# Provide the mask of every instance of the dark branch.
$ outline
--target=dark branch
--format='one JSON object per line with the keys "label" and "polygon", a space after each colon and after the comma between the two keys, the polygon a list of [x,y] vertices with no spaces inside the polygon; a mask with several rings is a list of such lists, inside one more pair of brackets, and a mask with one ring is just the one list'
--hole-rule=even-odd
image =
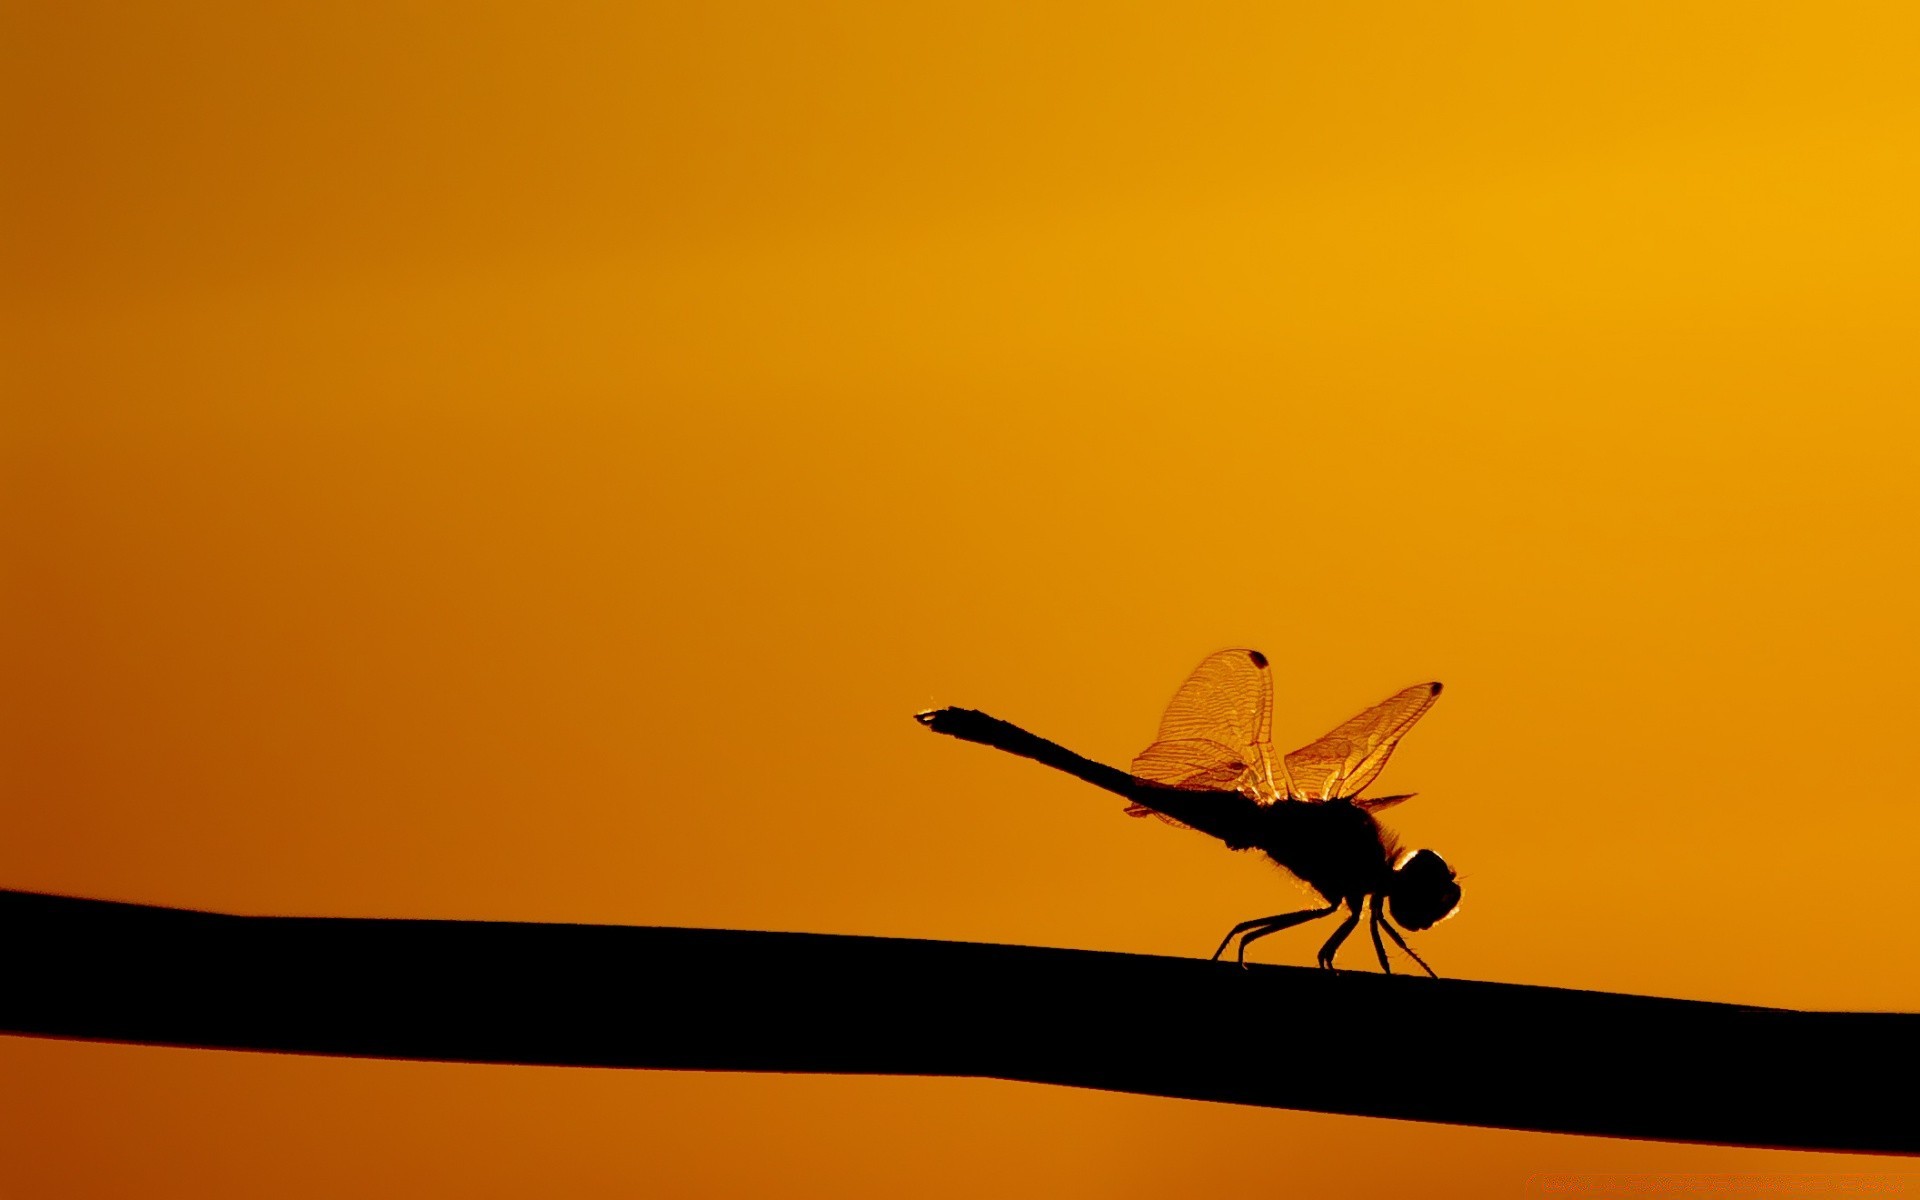
{"label": "dark branch", "polygon": [[1586,1134],[1838,1150],[1920,1153],[1920,1129],[1905,1098],[1916,1073],[1920,1015],[1799,1012],[1556,989],[1050,949],[809,934],[486,922],[236,917],[0,890],[0,1030],[31,1035],[314,1054],[604,1067],[977,1076],[1297,1109]]}

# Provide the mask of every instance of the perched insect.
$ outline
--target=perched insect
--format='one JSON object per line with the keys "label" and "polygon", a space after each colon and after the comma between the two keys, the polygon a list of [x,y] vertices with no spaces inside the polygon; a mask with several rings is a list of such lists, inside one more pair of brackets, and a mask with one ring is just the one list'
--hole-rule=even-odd
{"label": "perched insect", "polygon": [[1318,952],[1318,964],[1327,969],[1366,908],[1371,937],[1383,971],[1391,971],[1382,930],[1431,976],[1434,972],[1395,929],[1426,930],[1458,909],[1462,893],[1451,867],[1433,850],[1404,851],[1373,815],[1412,794],[1362,798],[1358,795],[1379,775],[1399,741],[1438,698],[1442,684],[1424,683],[1404,689],[1295,751],[1279,756],[1270,747],[1272,688],[1269,660],[1258,651],[1235,648],[1211,655],[1187,678],[1165,711],[1155,742],[1133,760],[1131,774],[1084,758],[1054,743],[973,709],[947,708],[919,713],[915,719],[937,732],[1028,757],[1127,798],[1129,815],[1152,816],[1217,837],[1233,849],[1257,849],[1312,888],[1327,903],[1322,907],[1258,918],[1236,924],[1212,955],[1217,960],[1237,938],[1240,964],[1250,943],[1295,925],[1333,915],[1344,905],[1349,913]]}

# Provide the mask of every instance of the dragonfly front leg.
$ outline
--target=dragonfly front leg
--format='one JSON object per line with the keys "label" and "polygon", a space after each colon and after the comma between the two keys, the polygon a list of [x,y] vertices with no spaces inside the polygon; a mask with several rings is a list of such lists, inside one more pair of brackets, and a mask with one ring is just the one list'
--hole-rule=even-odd
{"label": "dragonfly front leg", "polygon": [[1360,916],[1360,909],[1358,903],[1351,903],[1349,915],[1335,931],[1321,949],[1318,956],[1318,966],[1327,969],[1333,969],[1333,960],[1337,950],[1358,924]]}
{"label": "dragonfly front leg", "polygon": [[1383,921],[1382,924],[1388,934],[1398,946],[1426,971],[1429,976],[1438,979],[1437,973],[1415,952],[1408,945],[1397,930],[1393,926],[1390,921]]}
{"label": "dragonfly front leg", "polygon": [[1243,935],[1238,951],[1237,960],[1244,968],[1247,945],[1257,939],[1308,921],[1330,915],[1338,909],[1338,904],[1322,909],[1313,909],[1248,920],[1235,925],[1212,956],[1212,960],[1217,960],[1234,938]]}

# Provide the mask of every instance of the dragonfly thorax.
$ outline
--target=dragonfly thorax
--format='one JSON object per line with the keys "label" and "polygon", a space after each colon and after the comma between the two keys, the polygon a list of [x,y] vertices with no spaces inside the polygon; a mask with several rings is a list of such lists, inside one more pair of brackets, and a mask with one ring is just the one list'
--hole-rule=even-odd
{"label": "dragonfly thorax", "polygon": [[1281,801],[1262,808],[1264,829],[1257,845],[1268,857],[1318,891],[1330,903],[1357,902],[1364,896],[1386,892],[1393,879],[1392,867],[1397,853],[1397,843],[1368,812],[1346,799],[1321,802]]}

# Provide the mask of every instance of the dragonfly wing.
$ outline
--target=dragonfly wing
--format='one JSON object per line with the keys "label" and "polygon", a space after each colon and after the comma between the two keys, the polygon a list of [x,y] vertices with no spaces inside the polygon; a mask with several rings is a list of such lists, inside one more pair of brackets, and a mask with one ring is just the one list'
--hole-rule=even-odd
{"label": "dragonfly wing", "polygon": [[[1179,688],[1162,717],[1156,741],[1133,760],[1132,775],[1169,786],[1201,790],[1242,790],[1268,801],[1274,798],[1274,789],[1267,779],[1272,697],[1271,674],[1267,658],[1257,651],[1238,649],[1218,652],[1205,659]],[[1128,809],[1129,815],[1144,816],[1154,811],[1137,803]]]}
{"label": "dragonfly wing", "polygon": [[1391,807],[1414,797],[1415,793],[1407,793],[1394,795],[1370,797],[1353,801],[1357,806],[1370,813],[1375,813]]}
{"label": "dragonfly wing", "polygon": [[1180,739],[1156,742],[1133,760],[1131,773],[1139,778],[1175,787],[1208,790],[1235,790],[1251,767],[1244,751],[1205,739]]}
{"label": "dragonfly wing", "polygon": [[1216,742],[1244,755],[1270,740],[1272,696],[1271,672],[1267,658],[1258,651],[1239,649],[1218,652],[1205,658],[1180,687],[1166,709],[1160,723],[1156,742],[1197,739]]}
{"label": "dragonfly wing", "polygon": [[[1245,790],[1257,775],[1240,753],[1218,743],[1199,739],[1185,739],[1154,743],[1133,761],[1131,773],[1139,778],[1185,789],[1219,791]],[[1141,817],[1152,815],[1180,827],[1184,824],[1145,805],[1135,803],[1125,810],[1129,816]]]}
{"label": "dragonfly wing", "polygon": [[1285,772],[1293,800],[1320,801],[1357,795],[1380,773],[1399,741],[1436,700],[1442,688],[1438,682],[1411,686],[1348,720],[1318,740],[1285,756]]}

